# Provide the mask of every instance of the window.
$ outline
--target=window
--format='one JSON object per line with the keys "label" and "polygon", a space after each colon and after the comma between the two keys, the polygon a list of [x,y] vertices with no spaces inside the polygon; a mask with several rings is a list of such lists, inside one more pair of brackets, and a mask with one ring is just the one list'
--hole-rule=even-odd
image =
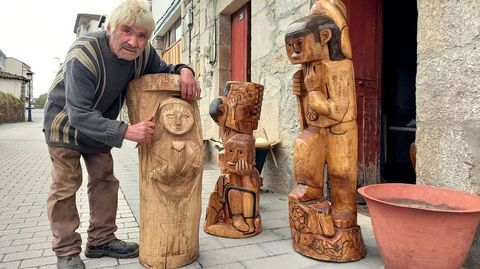
{"label": "window", "polygon": [[180,40],[180,39],[182,35],[181,22],[182,21],[178,20],[177,21],[175,24],[175,34],[176,38],[175,42],[179,40]]}
{"label": "window", "polygon": [[162,38],[163,49],[167,49],[177,42],[177,41],[181,39],[182,34],[181,25],[181,21],[179,18],[165,34]]}

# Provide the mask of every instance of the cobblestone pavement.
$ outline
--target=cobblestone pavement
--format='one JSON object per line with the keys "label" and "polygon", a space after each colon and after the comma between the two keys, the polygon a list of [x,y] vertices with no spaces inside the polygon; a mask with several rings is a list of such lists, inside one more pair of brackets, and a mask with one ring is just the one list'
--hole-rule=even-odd
{"label": "cobblestone pavement", "polygon": [[[42,131],[42,110],[35,109],[33,113],[33,122],[12,123],[0,125],[0,268],[56,268],[56,257],[50,248],[51,234],[46,209],[46,200],[50,182],[50,162]],[[200,259],[183,268],[273,268],[277,269],[284,268],[343,268],[362,269],[383,268],[383,262],[379,255],[373,235],[369,217],[361,214],[358,219],[367,248],[367,256],[360,261],[349,263],[327,263],[305,257],[293,251],[291,246],[286,195],[262,192],[260,209],[263,225],[263,232],[254,237],[245,239],[228,239],[216,237],[200,232]],[[117,218],[118,230],[116,234],[118,238],[138,242],[139,234],[138,222],[139,218],[138,167],[137,153],[133,143],[125,142],[122,149],[114,149],[113,154],[115,161],[115,173],[120,182],[119,205]],[[137,259],[115,259],[111,258],[87,259],[81,254],[88,268],[142,268]],[[81,224],[79,230],[85,242],[89,213],[86,192],[86,179],[77,195],[78,210],[81,215]],[[203,222],[205,209],[210,193],[219,174],[216,168],[204,170],[203,180],[202,203],[203,210],[201,226]]]}

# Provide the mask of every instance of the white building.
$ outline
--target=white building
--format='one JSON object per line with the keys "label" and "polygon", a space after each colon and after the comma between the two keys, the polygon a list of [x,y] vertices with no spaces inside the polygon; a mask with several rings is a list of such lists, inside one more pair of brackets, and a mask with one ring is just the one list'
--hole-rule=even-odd
{"label": "white building", "polygon": [[87,33],[92,32],[99,31],[104,29],[105,16],[95,14],[91,14],[79,13],[77,16],[73,31],[76,35],[78,37]]}
{"label": "white building", "polygon": [[6,69],[6,58],[7,58],[5,54],[0,50],[0,71],[5,71]]}

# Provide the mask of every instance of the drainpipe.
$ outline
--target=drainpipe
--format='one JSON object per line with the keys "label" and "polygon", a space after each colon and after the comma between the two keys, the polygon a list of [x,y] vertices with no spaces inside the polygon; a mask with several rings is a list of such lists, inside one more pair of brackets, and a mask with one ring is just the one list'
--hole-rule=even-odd
{"label": "drainpipe", "polygon": [[192,38],[193,20],[193,1],[188,4],[187,8],[186,21],[189,33],[188,52],[188,56],[190,66],[191,64],[191,48]]}

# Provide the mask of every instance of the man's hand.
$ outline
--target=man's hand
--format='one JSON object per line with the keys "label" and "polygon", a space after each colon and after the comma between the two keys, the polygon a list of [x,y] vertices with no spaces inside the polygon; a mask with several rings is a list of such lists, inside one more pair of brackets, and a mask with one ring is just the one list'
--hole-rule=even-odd
{"label": "man's hand", "polygon": [[179,72],[180,74],[180,78],[179,83],[181,91],[181,98],[187,101],[189,101],[199,97],[201,93],[201,90],[191,70],[187,68],[181,68]]}
{"label": "man's hand", "polygon": [[125,139],[139,143],[149,143],[152,141],[155,131],[155,123],[149,120],[148,121],[144,121],[137,123],[133,125],[129,125],[126,132],[125,131],[124,139]]}

